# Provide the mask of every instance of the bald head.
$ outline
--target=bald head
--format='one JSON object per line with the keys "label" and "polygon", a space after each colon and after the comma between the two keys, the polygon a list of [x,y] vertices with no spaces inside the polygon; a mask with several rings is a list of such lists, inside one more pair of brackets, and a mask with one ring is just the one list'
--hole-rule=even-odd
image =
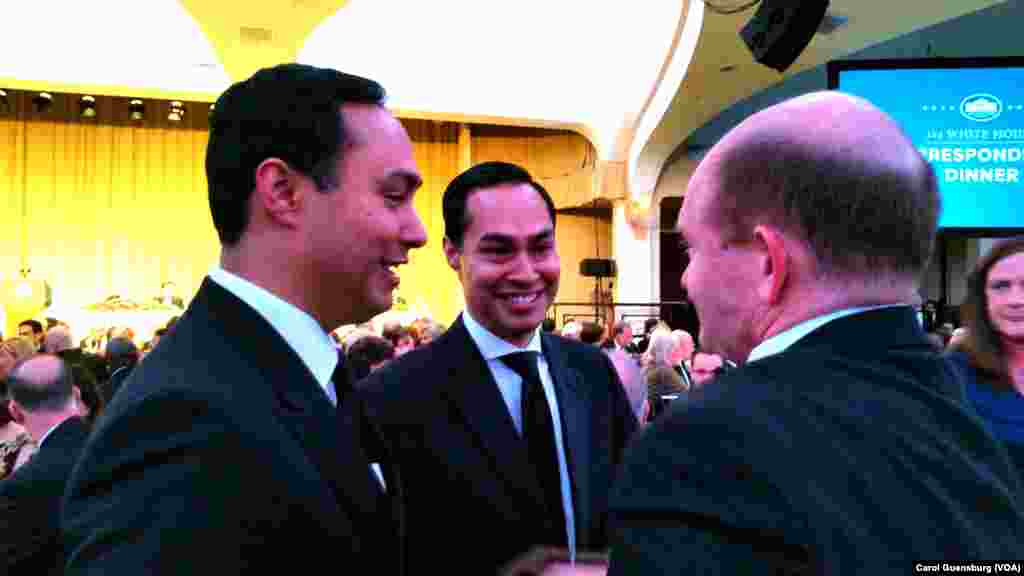
{"label": "bald head", "polygon": [[69,330],[65,327],[59,325],[47,331],[44,341],[44,349],[46,353],[55,354],[73,348],[73,341]]}
{"label": "bald head", "polygon": [[45,412],[59,412],[73,406],[72,379],[63,360],[59,357],[47,354],[40,354],[20,361],[11,370],[8,381],[10,398],[23,410],[30,413]]}
{"label": "bald head", "polygon": [[806,242],[821,274],[834,276],[887,274],[916,279],[923,272],[931,255],[940,206],[934,173],[904,133],[886,114],[864,100],[836,92],[819,92],[792,99],[751,116],[719,142],[699,167],[690,186],[713,192],[702,197],[706,215],[720,231],[724,241],[749,241],[757,224],[769,224]]}

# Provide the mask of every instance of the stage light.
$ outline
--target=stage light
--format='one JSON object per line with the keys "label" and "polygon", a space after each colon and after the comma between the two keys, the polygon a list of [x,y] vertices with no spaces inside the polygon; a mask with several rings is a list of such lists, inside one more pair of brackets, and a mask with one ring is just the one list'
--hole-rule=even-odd
{"label": "stage light", "polygon": [[178,101],[173,101],[170,105],[170,110],[167,117],[169,121],[174,122],[181,122],[185,115],[185,111],[184,107],[182,103]]}
{"label": "stage light", "polygon": [[129,116],[132,121],[142,121],[144,118],[145,106],[142,100],[136,99],[130,100],[129,107],[130,114]]}
{"label": "stage light", "polygon": [[95,118],[97,114],[96,107],[96,101],[94,97],[87,95],[81,97],[79,104],[80,110],[80,118]]}
{"label": "stage light", "polygon": [[32,101],[34,108],[37,113],[43,113],[49,110],[52,105],[53,99],[52,95],[46,92],[40,92],[35,96],[33,97]]}

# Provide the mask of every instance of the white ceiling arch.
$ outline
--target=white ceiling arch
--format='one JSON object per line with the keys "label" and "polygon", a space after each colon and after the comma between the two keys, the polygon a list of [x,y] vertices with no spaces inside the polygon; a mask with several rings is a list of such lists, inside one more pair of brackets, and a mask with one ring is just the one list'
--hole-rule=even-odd
{"label": "white ceiling arch", "polygon": [[299,53],[298,61],[376,78],[389,90],[389,104],[396,109],[454,116],[482,116],[510,122],[584,128],[602,157],[613,153],[617,136],[624,127],[632,127],[660,77],[686,2],[593,2],[589,0],[521,0],[513,4],[491,0],[411,2],[400,0],[351,0],[314,30]]}

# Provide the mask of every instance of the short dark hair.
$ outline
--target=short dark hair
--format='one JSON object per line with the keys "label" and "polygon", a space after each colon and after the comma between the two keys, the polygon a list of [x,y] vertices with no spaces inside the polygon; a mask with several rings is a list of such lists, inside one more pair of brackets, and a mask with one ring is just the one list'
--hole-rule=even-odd
{"label": "short dark hair", "polygon": [[[56,412],[65,408],[72,397],[72,389],[73,383],[71,371],[65,361],[56,355],[40,354],[18,361],[11,370],[8,376],[8,390],[11,399],[28,412]],[[59,368],[55,376],[52,380],[41,382],[32,382],[21,376],[25,363],[49,356],[59,361]]]}
{"label": "short dark hair", "polygon": [[583,343],[596,344],[600,343],[602,337],[604,332],[604,328],[600,323],[591,321],[584,321],[581,326],[580,339]]}
{"label": "short dark hair", "polygon": [[443,195],[442,208],[445,227],[445,235],[457,248],[461,248],[465,231],[471,223],[467,210],[468,198],[478,190],[511,183],[523,183],[531,185],[540,195],[546,204],[553,227],[556,219],[555,206],[549,194],[543,186],[534,180],[524,168],[510,163],[494,161],[478,164],[461,173],[449,183]]}
{"label": "short dark hair", "polygon": [[371,80],[329,69],[297,64],[285,64],[259,70],[251,77],[230,87],[216,101],[210,120],[210,132],[206,156],[206,169],[210,205],[214,224],[222,245],[237,245],[248,223],[248,203],[255,185],[255,169],[267,158],[279,158],[295,170],[311,178],[322,192],[336,186],[335,164],[349,140],[340,107],[346,103],[383,104],[386,93],[381,85]]}
{"label": "short dark hair", "polygon": [[35,334],[40,334],[44,332],[43,325],[38,321],[34,319],[28,319],[19,323],[19,328],[22,326],[29,326]]}
{"label": "short dark hair", "polygon": [[91,423],[95,421],[103,410],[105,403],[99,391],[99,385],[96,377],[92,370],[80,363],[71,363],[70,367],[72,374],[74,384],[78,387],[82,401],[89,410],[88,421]]}
{"label": "short dark hair", "polygon": [[345,356],[354,379],[359,380],[369,375],[374,364],[393,359],[395,355],[395,348],[389,340],[373,335],[367,335],[352,343]]}
{"label": "short dark hair", "polygon": [[106,357],[108,364],[108,371],[112,373],[123,367],[132,367],[138,362],[138,350],[133,341],[125,338],[113,338],[107,343],[106,350]]}
{"label": "short dark hair", "polygon": [[717,169],[718,192],[711,220],[719,227],[724,241],[746,242],[757,224],[768,224],[797,235],[808,243],[816,258],[819,273],[838,276],[888,273],[922,275],[932,255],[940,207],[936,178],[932,169],[915,149],[915,166],[909,170],[881,159],[868,159],[841,148],[818,147],[794,141],[786,135],[768,136],[723,149]]}
{"label": "short dark hair", "polygon": [[1005,353],[1000,337],[991,321],[986,291],[987,278],[990,270],[998,262],[1010,256],[1024,252],[1024,235],[997,242],[978,262],[967,278],[967,294],[963,306],[967,329],[967,335],[963,344],[963,349],[969,357],[972,365],[988,375],[987,381],[991,381],[996,389],[1004,390],[1012,388],[1012,381],[1007,369]]}

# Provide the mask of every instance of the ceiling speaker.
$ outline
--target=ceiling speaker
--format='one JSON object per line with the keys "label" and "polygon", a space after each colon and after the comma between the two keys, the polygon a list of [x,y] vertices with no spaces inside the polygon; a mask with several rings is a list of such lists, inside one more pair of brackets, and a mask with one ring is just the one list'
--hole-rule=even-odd
{"label": "ceiling speaker", "polygon": [[790,66],[810,42],[822,22],[829,4],[829,0],[762,0],[756,14],[741,30],[740,35],[754,56],[757,62],[781,72]]}

